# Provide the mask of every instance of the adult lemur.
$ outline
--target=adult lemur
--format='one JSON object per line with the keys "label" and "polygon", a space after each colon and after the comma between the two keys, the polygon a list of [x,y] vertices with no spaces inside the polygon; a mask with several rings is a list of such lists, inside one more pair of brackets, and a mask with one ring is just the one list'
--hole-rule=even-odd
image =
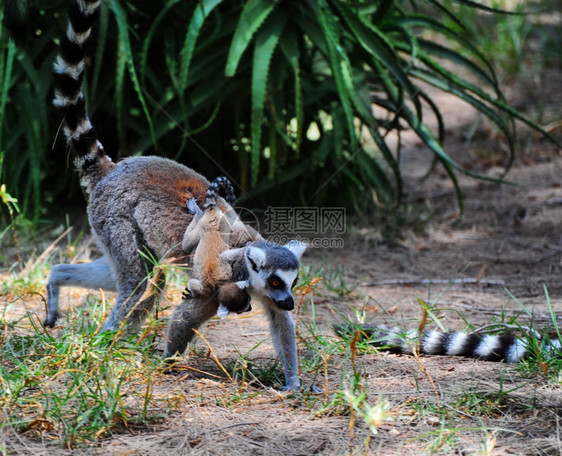
{"label": "adult lemur", "polygon": [[[85,46],[99,13],[100,0],[75,0],[69,12],[69,23],[66,35],[62,38],[55,66],[55,105],[64,116],[63,129],[68,144],[75,154],[75,165],[81,176],[82,184],[89,195],[88,214],[92,231],[104,255],[101,259],[86,264],[58,265],[53,268],[48,285],[48,314],[44,324],[52,328],[57,320],[59,288],[67,285],[117,290],[116,305],[104,327],[108,330],[116,329],[125,321],[130,329],[141,323],[154,304],[154,298],[143,295],[147,287],[146,277],[154,266],[144,258],[181,258],[185,255],[181,247],[183,235],[192,218],[185,203],[192,198],[202,205],[209,183],[204,177],[192,170],[171,160],[155,157],[133,157],[114,163],[106,156],[86,113],[82,85],[85,62]],[[250,248],[236,249],[232,259],[233,268],[250,281],[248,292],[261,301],[270,322],[270,330],[275,347],[283,362],[287,389],[299,388],[298,368],[294,322],[289,312],[292,302],[291,290],[298,271],[300,257],[305,247],[297,243],[280,246],[259,241]],[[182,301],[174,310],[169,323],[164,356],[168,357],[183,353],[196,328],[216,314],[219,304],[216,297],[204,301],[196,298]],[[227,210],[226,203],[220,198],[220,206]],[[275,287],[270,279],[275,276]]]}

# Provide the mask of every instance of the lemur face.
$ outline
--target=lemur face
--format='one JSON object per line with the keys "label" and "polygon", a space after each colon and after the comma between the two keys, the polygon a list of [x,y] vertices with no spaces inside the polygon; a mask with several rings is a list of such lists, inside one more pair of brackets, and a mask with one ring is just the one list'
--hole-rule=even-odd
{"label": "lemur face", "polygon": [[303,243],[292,243],[282,246],[264,241],[253,242],[245,251],[245,260],[249,274],[250,292],[260,297],[265,297],[282,310],[289,311],[294,308],[294,301],[291,289],[296,285],[299,267],[299,259],[306,247]]}
{"label": "lemur face", "polygon": [[266,280],[266,296],[269,297],[274,304],[281,309],[289,311],[294,308],[294,300],[292,294],[292,288],[296,285],[298,274],[298,270],[284,270],[278,269],[271,273]]}

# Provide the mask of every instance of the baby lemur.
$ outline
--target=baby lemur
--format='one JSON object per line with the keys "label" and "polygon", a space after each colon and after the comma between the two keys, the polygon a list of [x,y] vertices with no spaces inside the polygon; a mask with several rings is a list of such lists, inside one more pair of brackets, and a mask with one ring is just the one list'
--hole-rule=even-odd
{"label": "baby lemur", "polygon": [[212,181],[207,190],[203,212],[197,205],[195,198],[190,199],[187,203],[188,211],[193,214],[193,218],[186,230],[182,244],[182,249],[187,252],[194,250],[192,261],[192,269],[188,286],[189,294],[201,299],[206,299],[218,295],[219,307],[218,312],[221,317],[231,312],[239,313],[251,310],[249,294],[245,290],[249,285],[249,280],[232,282],[232,265],[220,256],[230,248],[230,240],[233,229],[237,232],[244,231],[245,227],[231,209],[225,213],[217,206],[217,198],[221,188],[225,193],[225,201],[232,205],[234,201],[234,191],[228,179],[220,177]]}
{"label": "baby lemur", "polygon": [[[82,83],[85,65],[85,48],[99,13],[100,0],[74,0],[69,13],[69,22],[66,34],[61,40],[59,53],[54,67],[55,105],[63,117],[63,130],[68,146],[75,155],[74,163],[81,177],[81,182],[89,196],[88,215],[93,235],[103,253],[103,257],[90,263],[81,264],[57,265],[52,270],[47,287],[48,297],[48,313],[44,326],[53,327],[57,321],[59,292],[62,286],[76,286],[117,291],[116,303],[104,326],[105,330],[115,330],[125,323],[130,330],[138,326],[152,308],[157,297],[146,293],[147,277],[154,267],[147,258],[182,260],[185,256],[182,246],[183,235],[192,218],[185,204],[192,199],[203,205],[209,182],[203,176],[176,162],[164,158],[135,156],[115,163],[106,155],[86,112]],[[247,236],[238,237],[232,233],[229,246],[242,248],[229,251],[228,255],[232,270],[232,281],[250,281],[246,292],[260,301],[269,320],[272,339],[283,364],[287,389],[299,388],[298,368],[294,322],[289,312],[293,307],[292,289],[298,273],[299,260],[305,248],[303,244],[293,243],[282,246],[259,240],[246,246]],[[183,300],[175,309],[169,321],[164,352],[166,358],[183,353],[197,328],[217,312],[219,300],[214,296],[207,299],[196,298]],[[226,203],[220,197],[218,206],[227,211]]]}

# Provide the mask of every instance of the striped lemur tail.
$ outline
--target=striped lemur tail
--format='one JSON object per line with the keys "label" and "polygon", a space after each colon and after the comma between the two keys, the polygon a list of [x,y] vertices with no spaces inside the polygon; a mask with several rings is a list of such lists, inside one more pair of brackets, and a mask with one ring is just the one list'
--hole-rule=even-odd
{"label": "striped lemur tail", "polygon": [[93,25],[97,22],[101,0],[76,0],[70,8],[67,32],[61,40],[59,51],[54,68],[54,75],[55,97],[53,103],[63,117],[63,130],[68,147],[75,153],[75,165],[81,176],[86,191],[90,193],[96,183],[114,166],[110,158],[105,155],[104,149],[93,128],[86,112],[85,100],[82,91],[82,83],[85,66],[85,50],[90,37]]}
{"label": "striped lemur tail", "polygon": [[204,208],[206,209],[211,208],[216,206],[216,200],[221,190],[224,192],[224,199],[229,205],[233,205],[235,198],[235,193],[232,185],[229,180],[225,177],[216,177],[210,184],[207,190]]}
{"label": "striped lemur tail", "polygon": [[496,335],[488,335],[475,333],[453,332],[443,332],[435,330],[425,330],[420,333],[416,330],[405,330],[397,327],[379,326],[357,326],[349,324],[333,326],[335,330],[341,337],[348,337],[358,332],[360,336],[367,337],[370,344],[393,351],[397,351],[406,354],[413,354],[415,350],[421,354],[473,357],[488,361],[504,361],[510,363],[518,363],[527,357],[533,345],[540,346],[543,354],[547,357],[560,357],[562,345],[559,340],[552,340],[546,341],[541,344],[541,340],[522,337],[518,337],[512,334]]}

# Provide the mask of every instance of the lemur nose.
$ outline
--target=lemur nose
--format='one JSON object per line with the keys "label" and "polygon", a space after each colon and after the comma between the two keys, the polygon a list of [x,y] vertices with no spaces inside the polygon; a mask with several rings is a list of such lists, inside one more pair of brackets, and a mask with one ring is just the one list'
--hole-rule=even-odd
{"label": "lemur nose", "polygon": [[287,310],[288,311],[293,310],[294,306],[294,301],[292,296],[290,296],[286,298],[275,302],[278,307],[283,310]]}

